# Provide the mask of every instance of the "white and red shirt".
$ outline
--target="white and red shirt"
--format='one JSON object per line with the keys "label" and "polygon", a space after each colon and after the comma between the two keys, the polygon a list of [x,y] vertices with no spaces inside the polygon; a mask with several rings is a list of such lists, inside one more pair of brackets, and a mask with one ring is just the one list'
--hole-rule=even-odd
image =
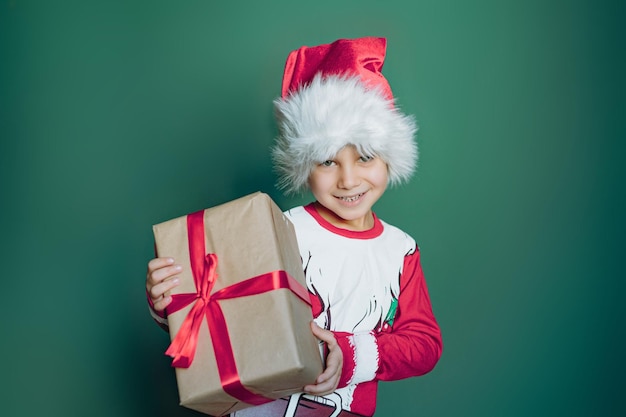
{"label": "white and red shirt", "polygon": [[294,224],[306,279],[307,288],[311,294],[315,321],[319,326],[334,332],[343,351],[344,363],[340,386],[331,398],[341,397],[342,409],[368,416],[375,412],[377,380],[396,380],[427,373],[435,366],[441,354],[442,346],[440,330],[433,313],[419,258],[419,251],[414,240],[401,230],[382,221],[374,215],[374,226],[370,230],[359,232],[337,228],[321,217],[314,207],[314,204],[289,210],[285,214]]}
{"label": "white and red shirt", "polygon": [[[442,341],[439,327],[432,311],[430,299],[421,266],[419,250],[414,240],[401,230],[382,221],[374,215],[374,226],[370,230],[357,232],[335,227],[320,216],[313,204],[290,209],[285,214],[294,225],[308,289],[312,300],[314,320],[321,327],[334,332],[343,354],[343,368],[339,388],[333,393],[324,397],[304,396],[308,399],[365,416],[372,416],[375,410],[378,380],[387,381],[422,375],[430,371],[438,361],[442,351]],[[162,325],[165,320],[152,312],[154,316]],[[251,412],[254,408],[243,411]]]}

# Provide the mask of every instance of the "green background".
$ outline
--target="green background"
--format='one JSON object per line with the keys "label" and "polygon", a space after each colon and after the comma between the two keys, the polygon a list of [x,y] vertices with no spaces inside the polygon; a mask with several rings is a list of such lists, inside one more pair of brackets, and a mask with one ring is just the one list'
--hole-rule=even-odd
{"label": "green background", "polygon": [[377,416],[612,416],[624,413],[624,274],[622,264],[625,232],[624,145],[624,1],[476,0],[215,2],[206,0],[2,1],[0,8],[0,136],[2,302],[0,415],[9,416],[191,416],[199,414],[178,406],[174,374],[164,354],[169,338],[150,320],[144,298],[145,265],[154,252],[150,225],[262,189],[283,208],[309,201],[309,197],[287,198],[275,189],[268,149],[275,134],[271,101],[278,95],[286,53],[302,45],[326,43],[340,37],[383,36],[389,38],[385,73],[404,112],[415,114],[419,123],[420,167],[411,184],[388,191],[376,207],[379,216],[411,233],[419,241],[434,308],[443,332],[445,347],[440,364],[428,376],[381,384]]}

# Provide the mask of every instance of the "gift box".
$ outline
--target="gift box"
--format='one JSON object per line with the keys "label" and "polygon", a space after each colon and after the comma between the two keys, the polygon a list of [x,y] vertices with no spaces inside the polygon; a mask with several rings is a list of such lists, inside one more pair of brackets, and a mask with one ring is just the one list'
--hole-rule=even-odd
{"label": "gift box", "polygon": [[313,383],[322,370],[319,343],[310,330],[312,314],[293,226],[267,194],[255,193],[236,200],[153,226],[157,256],[174,258],[184,268],[179,275],[180,283],[172,292],[173,302],[166,308],[172,342],[166,353],[173,357],[181,405],[210,415],[219,416],[254,405],[259,405],[300,391],[304,385]]}

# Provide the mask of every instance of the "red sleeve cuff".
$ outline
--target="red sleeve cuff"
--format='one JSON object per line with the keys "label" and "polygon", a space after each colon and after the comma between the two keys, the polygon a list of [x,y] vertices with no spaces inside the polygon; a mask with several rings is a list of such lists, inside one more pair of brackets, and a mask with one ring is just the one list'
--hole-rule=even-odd
{"label": "red sleeve cuff", "polygon": [[343,355],[343,363],[340,381],[339,380],[338,388],[343,388],[347,386],[353,378],[356,366],[355,355],[356,354],[352,334],[343,332],[333,332]]}

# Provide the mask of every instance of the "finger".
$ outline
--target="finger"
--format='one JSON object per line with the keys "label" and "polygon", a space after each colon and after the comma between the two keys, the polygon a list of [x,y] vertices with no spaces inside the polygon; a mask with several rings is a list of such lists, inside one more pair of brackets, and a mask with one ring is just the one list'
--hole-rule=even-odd
{"label": "finger", "polygon": [[312,395],[316,395],[320,396],[332,393],[336,389],[336,385],[330,381],[328,381],[320,384],[308,385],[303,388],[304,392]]}
{"label": "finger", "polygon": [[326,343],[329,351],[326,360],[326,365],[324,371],[318,377],[316,381],[318,384],[331,378],[340,371],[342,364],[342,353],[339,348],[334,334],[330,331],[322,328],[312,321],[311,326],[312,333],[319,339]]}
{"label": "finger", "polygon": [[174,259],[170,257],[161,257],[159,258],[155,258],[149,261],[148,266],[148,272],[154,271],[154,270],[162,268],[169,265],[173,265],[174,263]]}
{"label": "finger", "polygon": [[324,329],[319,326],[313,321],[311,321],[311,328],[313,335],[322,341],[328,344],[335,344],[336,340],[334,335],[331,331]]}
{"label": "finger", "polygon": [[167,266],[151,271],[148,275],[148,284],[153,286],[158,284],[179,273],[182,271],[182,266],[178,265],[171,265]]}
{"label": "finger", "polygon": [[149,289],[149,293],[153,303],[155,303],[166,296],[166,293],[171,290],[175,287],[179,285],[180,281],[179,278],[174,278],[172,279],[166,280],[160,283],[153,286]]}
{"label": "finger", "polygon": [[326,362],[326,368],[322,374],[328,374],[326,373],[334,374],[338,372],[341,368],[342,362],[342,358],[338,356],[340,355],[333,354],[331,351],[331,354],[327,355]]}
{"label": "finger", "polygon": [[326,369],[320,374],[316,380],[316,383],[319,384],[327,382],[340,377],[341,368],[340,368],[337,360],[333,360],[331,361],[327,361]]}
{"label": "finger", "polygon": [[172,301],[172,297],[170,296],[166,296],[161,298],[157,301],[153,303],[153,307],[155,311],[159,312],[165,310],[165,309]]}

